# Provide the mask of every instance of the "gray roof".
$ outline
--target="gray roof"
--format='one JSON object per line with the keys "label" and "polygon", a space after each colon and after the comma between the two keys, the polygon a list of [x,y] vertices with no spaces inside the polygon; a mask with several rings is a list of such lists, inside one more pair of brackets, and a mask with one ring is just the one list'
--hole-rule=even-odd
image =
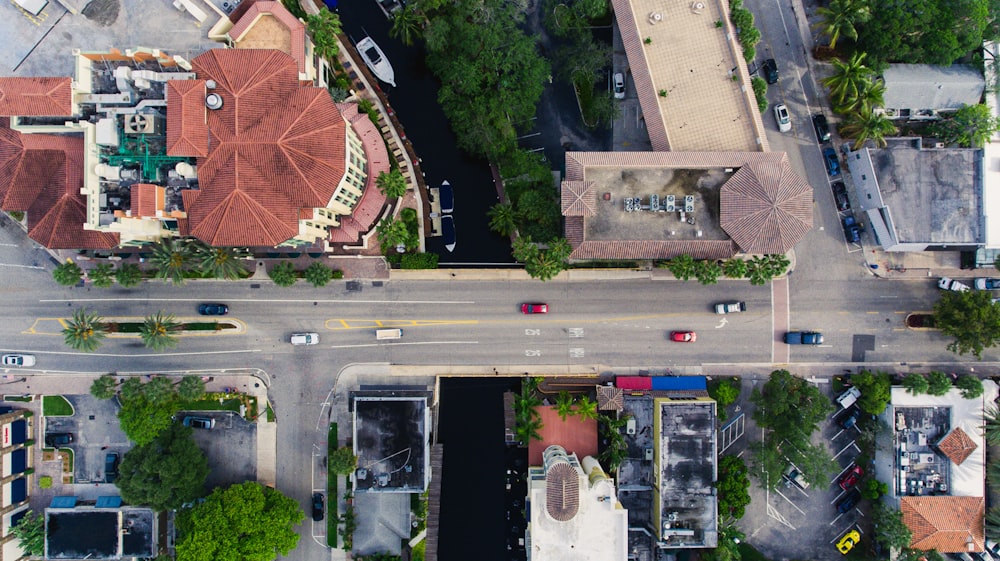
{"label": "gray roof", "polygon": [[885,108],[948,110],[955,110],[964,105],[974,105],[979,103],[985,87],[985,82],[981,72],[969,65],[938,66],[921,64],[891,64],[883,74],[886,90],[884,97]]}

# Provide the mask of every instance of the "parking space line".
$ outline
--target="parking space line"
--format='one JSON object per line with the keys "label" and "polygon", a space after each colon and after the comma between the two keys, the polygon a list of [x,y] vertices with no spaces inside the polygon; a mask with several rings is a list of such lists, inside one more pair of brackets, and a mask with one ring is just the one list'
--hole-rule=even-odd
{"label": "parking space line", "polygon": [[769,503],[767,506],[767,514],[782,524],[793,530],[797,530],[798,529],[785,519],[783,515],[779,512],[772,506]]}
{"label": "parking space line", "polygon": [[842,454],[846,451],[853,446],[856,449],[860,452],[860,449],[856,446],[856,442],[857,441],[853,440],[852,441],[842,448],[834,457],[835,460]]}
{"label": "parking space line", "polygon": [[775,490],[776,493],[803,515],[807,514],[806,513],[800,509],[796,504],[789,499],[783,494],[778,490]]}

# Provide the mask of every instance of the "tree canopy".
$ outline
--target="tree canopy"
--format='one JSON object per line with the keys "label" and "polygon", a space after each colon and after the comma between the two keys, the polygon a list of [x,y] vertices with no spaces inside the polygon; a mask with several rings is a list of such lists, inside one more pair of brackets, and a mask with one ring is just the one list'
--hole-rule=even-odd
{"label": "tree canopy", "polygon": [[993,295],[988,291],[943,291],[941,298],[934,306],[935,323],[942,333],[955,339],[946,348],[960,355],[971,353],[978,359],[982,360],[982,353],[986,348],[995,347],[1000,340],[1000,304],[992,303]]}
{"label": "tree canopy", "polygon": [[34,511],[28,511],[21,519],[11,530],[11,535],[18,540],[21,548],[30,555],[37,557],[41,557],[44,553],[45,540],[44,517]]}
{"label": "tree canopy", "polygon": [[296,547],[299,539],[294,527],[302,522],[304,515],[297,502],[274,489],[255,482],[248,482],[224,488],[216,488],[204,502],[180,512],[177,518],[179,536],[176,546],[177,561],[269,561],[276,558],[278,554],[286,555]]}
{"label": "tree canopy", "polygon": [[875,502],[871,514],[875,532],[874,539],[887,548],[903,548],[908,546],[912,538],[912,534],[903,521],[901,512],[881,502]]}
{"label": "tree canopy", "polygon": [[750,504],[751,500],[748,490],[750,485],[747,468],[741,457],[728,455],[720,458],[718,466],[718,481],[716,485],[718,493],[718,508],[720,515],[729,516],[738,519],[743,517],[746,505]]}
{"label": "tree canopy", "polygon": [[120,466],[120,473],[116,483],[124,500],[130,504],[147,505],[155,510],[176,509],[204,494],[204,484],[209,471],[207,458],[192,437],[193,429],[174,422],[151,442],[134,447],[126,453]]}
{"label": "tree canopy", "polygon": [[872,415],[879,415],[884,411],[891,398],[891,380],[888,373],[880,372],[876,374],[868,370],[864,370],[852,376],[850,381],[861,391],[861,396],[858,400],[858,405],[861,410]]}

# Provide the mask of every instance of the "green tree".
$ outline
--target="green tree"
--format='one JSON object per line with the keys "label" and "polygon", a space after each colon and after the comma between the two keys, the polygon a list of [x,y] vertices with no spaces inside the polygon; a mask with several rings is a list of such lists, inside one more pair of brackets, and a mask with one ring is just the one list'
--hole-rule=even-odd
{"label": "green tree", "polygon": [[[176,402],[172,400],[157,402],[152,400],[141,391],[141,382],[136,378],[132,378],[122,385],[121,394],[122,403],[118,413],[120,427],[127,436],[139,446],[153,441],[156,437],[173,424],[172,417],[176,410]],[[130,392],[129,386],[136,385],[133,380],[140,386],[140,392],[130,398],[125,398]]]}
{"label": "green tree", "polygon": [[249,255],[247,252],[228,247],[214,247],[199,243],[193,245],[194,259],[197,263],[198,269],[204,274],[213,278],[232,280],[241,278],[245,272],[245,268],[241,260]]}
{"label": "green tree", "polygon": [[808,442],[800,442],[795,444],[793,448],[787,451],[789,459],[793,460],[807,482],[818,487],[828,483],[831,475],[838,467],[825,446],[812,444]]}
{"label": "green tree", "polygon": [[169,280],[178,285],[184,284],[185,274],[192,264],[192,251],[185,240],[174,238],[164,238],[152,246],[152,254],[149,261],[157,268],[156,278]]}
{"label": "green tree", "polygon": [[490,219],[489,224],[490,229],[502,236],[510,236],[516,229],[516,220],[513,206],[509,203],[498,203],[488,211],[487,215]]}
{"label": "green tree", "polygon": [[[1000,444],[1000,407],[992,404],[986,406],[984,413],[984,436],[989,446],[994,446]],[[995,465],[1000,466],[1000,462],[994,462]]]}
{"label": "green tree", "polygon": [[318,14],[306,16],[306,26],[313,40],[315,52],[321,57],[331,61],[336,59],[339,49],[337,37],[341,32],[341,23],[338,15],[330,11],[323,5]]}
{"label": "green tree", "polygon": [[90,394],[96,398],[102,400],[111,399],[116,394],[117,380],[113,374],[105,374],[95,379],[92,383],[90,389]]}
{"label": "green tree", "polygon": [[718,465],[718,479],[716,484],[718,499],[718,510],[721,516],[728,516],[738,520],[743,517],[746,507],[751,501],[749,490],[750,483],[747,466],[740,457],[729,455],[720,457]]}
{"label": "green tree", "polygon": [[873,79],[863,84],[857,96],[843,104],[835,106],[834,109],[837,113],[844,114],[848,114],[853,112],[862,113],[871,113],[875,108],[884,106],[885,84],[883,80],[879,79]]}
{"label": "green tree", "polygon": [[816,9],[816,14],[822,19],[812,26],[829,38],[830,49],[835,49],[837,42],[841,36],[856,40],[858,36],[856,24],[866,22],[870,17],[870,11],[866,3],[861,0],[831,0],[828,7],[820,7]]}
{"label": "green tree", "polygon": [[339,475],[351,475],[357,467],[358,458],[353,453],[353,449],[347,446],[342,446],[330,453],[328,461],[331,471]]}
{"label": "green tree", "polygon": [[146,347],[156,351],[163,351],[174,347],[178,344],[175,332],[181,328],[181,324],[177,322],[173,314],[165,314],[162,310],[153,315],[146,316],[140,330],[140,334]]}
{"label": "green tree", "polygon": [[868,477],[860,487],[863,497],[873,501],[877,500],[888,493],[888,484],[879,481],[873,477]]}
{"label": "green tree", "polygon": [[294,285],[298,279],[294,265],[291,261],[286,260],[279,263],[271,268],[267,273],[276,286],[285,287],[289,287]]}
{"label": "green tree", "polygon": [[927,374],[928,385],[927,394],[934,396],[942,396],[952,389],[952,383],[949,377],[945,373],[937,371],[932,371]]}
{"label": "green tree", "polygon": [[519,419],[515,426],[515,435],[518,440],[524,447],[532,439],[541,440],[542,438],[539,432],[543,426],[542,421],[536,417],[530,417],[523,419]]}
{"label": "green tree", "polygon": [[205,492],[204,485],[209,472],[208,459],[192,438],[193,429],[174,422],[149,443],[132,448],[123,457],[116,483],[124,500],[129,504],[146,505],[157,511],[178,509],[184,504],[203,496]]}
{"label": "green tree", "polygon": [[415,40],[421,37],[423,29],[427,19],[420,10],[417,4],[405,4],[402,9],[395,12],[392,17],[392,25],[389,31],[389,36],[399,40],[408,46],[411,46]]}
{"label": "green tree", "polygon": [[735,257],[726,260],[723,264],[723,272],[726,277],[733,279],[741,279],[746,277],[747,273],[747,265],[745,260]]}
{"label": "green tree", "polygon": [[866,2],[871,11],[871,17],[857,27],[858,37],[856,50],[869,53],[869,59],[882,63],[890,61],[897,62],[949,65],[971,51],[981,47],[985,32],[991,21],[989,0],[969,0],[957,2],[950,0],[913,0],[906,2]]}
{"label": "green tree", "polygon": [[559,392],[556,402],[557,413],[564,422],[567,417],[573,413],[574,399],[568,391],[563,390]]}
{"label": "green tree", "polygon": [[863,111],[851,115],[839,128],[842,137],[854,139],[853,149],[858,150],[869,140],[873,142],[876,148],[886,147],[887,143],[885,137],[895,134],[899,130],[885,114]]}
{"label": "green tree", "polygon": [[696,262],[694,275],[702,285],[712,285],[717,284],[719,278],[722,274],[722,269],[715,260],[700,260]]}
{"label": "green tree", "polygon": [[759,426],[769,429],[780,438],[796,441],[802,441],[802,436],[811,434],[817,430],[819,425],[833,410],[831,403],[817,388],[804,380],[791,375],[787,370],[776,370],[771,373],[769,380],[760,388],[755,388],[750,399],[757,406],[752,416]]}
{"label": "green tree", "polygon": [[951,116],[939,122],[932,128],[932,132],[937,135],[947,144],[956,144],[963,147],[979,148],[985,145],[995,132],[1000,131],[1000,119],[993,116],[988,106],[983,104],[964,105]]}
{"label": "green tree", "polygon": [[73,349],[86,352],[92,352],[99,348],[107,334],[107,325],[101,317],[95,312],[80,308],[74,314],[73,318],[65,323],[66,327],[62,331],[65,343]]}
{"label": "green tree", "polygon": [[405,195],[407,188],[406,179],[398,168],[394,168],[388,172],[382,171],[376,179],[376,184],[380,192],[386,197],[390,199],[394,199],[399,198]]}
{"label": "green tree", "polygon": [[831,97],[835,104],[852,106],[859,97],[862,90],[871,80],[872,70],[863,63],[867,53],[861,52],[855,52],[846,62],[836,58],[832,60],[833,71],[831,75],[821,80],[822,84],[830,89]]}
{"label": "green tree", "polygon": [[759,111],[763,113],[767,110],[769,103],[766,95],[768,87],[766,82],[764,79],[755,76],[751,80],[751,85],[755,95]]}
{"label": "green tree", "polygon": [[177,395],[181,400],[190,401],[194,401],[199,399],[205,394],[205,386],[200,377],[188,375],[183,377],[177,387]]}
{"label": "green tree", "polygon": [[125,263],[118,268],[115,274],[116,279],[119,285],[125,288],[130,288],[139,284],[142,279],[142,272],[137,265],[130,263]]}
{"label": "green tree", "polygon": [[685,282],[695,275],[697,266],[695,260],[690,255],[684,254],[675,257],[669,260],[666,266],[677,279]]}
{"label": "green tree", "polygon": [[722,525],[720,523],[718,546],[713,549],[701,550],[700,557],[702,561],[741,561],[742,557],[739,547],[740,544],[745,538],[744,534],[738,530],[735,526],[730,524]]}
{"label": "green tree", "polygon": [[591,400],[589,396],[585,395],[580,395],[576,401],[576,407],[574,414],[583,419],[595,419],[598,417],[597,402]]}
{"label": "green tree", "polygon": [[405,246],[409,240],[409,236],[406,225],[403,221],[394,219],[390,216],[385,216],[376,227],[376,231],[380,241],[382,254],[386,254],[394,248],[398,246]]}
{"label": "green tree", "polygon": [[882,372],[876,374],[865,369],[851,377],[851,382],[861,392],[861,396],[858,400],[858,405],[861,410],[872,415],[880,415],[885,409],[891,398],[891,379],[888,373]]}
{"label": "green tree", "polygon": [[994,506],[989,509],[985,517],[985,537],[994,541],[1000,539],[1000,506]]}
{"label": "green tree", "polygon": [[741,392],[741,386],[739,378],[729,378],[725,379],[717,379],[712,381],[709,385],[708,390],[709,394],[717,403],[720,409],[727,407],[735,402],[738,398]]}
{"label": "green tree", "polygon": [[44,554],[45,546],[45,520],[43,516],[32,510],[28,510],[25,514],[11,530],[11,535],[17,539],[22,550],[32,556],[36,557],[40,557]]}
{"label": "green tree", "polygon": [[911,395],[919,395],[927,392],[929,385],[926,377],[920,373],[915,372],[911,372],[902,379],[902,385]]}
{"label": "green tree", "polygon": [[300,537],[294,529],[305,517],[297,501],[272,488],[252,481],[223,488],[216,488],[204,502],[179,512],[177,517],[178,539],[176,543],[176,561],[270,561],[280,555],[287,556],[296,546]]}
{"label": "green tree", "polygon": [[981,360],[983,350],[996,346],[1000,337],[1000,305],[992,302],[993,295],[988,291],[968,291],[964,292],[944,291],[941,298],[934,306],[935,323],[944,335],[955,338],[947,347],[951,351],[961,355],[971,352],[977,359]]}
{"label": "green tree", "polygon": [[69,260],[57,266],[53,271],[53,279],[59,284],[65,286],[73,286],[79,283],[83,276],[83,271],[77,264]]}
{"label": "green tree", "polygon": [[333,270],[328,266],[320,262],[312,262],[306,269],[303,276],[309,283],[318,288],[324,286],[329,283],[333,276]]}
{"label": "green tree", "polygon": [[900,549],[909,546],[912,539],[912,535],[909,529],[903,521],[901,512],[882,502],[873,503],[871,514],[874,528],[874,539],[888,549]]}
{"label": "green tree", "polygon": [[961,390],[961,394],[964,399],[974,399],[980,397],[984,392],[984,388],[981,380],[976,376],[969,374],[964,374],[955,380],[954,385]]}
{"label": "green tree", "polygon": [[570,36],[570,41],[555,51],[555,74],[557,78],[568,83],[573,83],[577,81],[593,83],[608,65],[611,57],[610,51],[593,39],[591,33],[575,33]]}
{"label": "green tree", "polygon": [[114,271],[111,265],[107,263],[100,263],[93,269],[89,271],[88,276],[94,286],[98,288],[108,288],[112,286],[114,281]]}

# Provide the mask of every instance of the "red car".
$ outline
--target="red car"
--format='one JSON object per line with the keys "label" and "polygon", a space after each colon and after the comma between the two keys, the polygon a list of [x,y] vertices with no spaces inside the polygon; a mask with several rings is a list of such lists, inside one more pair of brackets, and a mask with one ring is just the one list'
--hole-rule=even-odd
{"label": "red car", "polygon": [[850,489],[856,485],[859,482],[860,478],[863,474],[863,470],[859,465],[855,465],[846,473],[840,478],[839,483],[840,487],[845,491]]}
{"label": "red car", "polygon": [[675,342],[695,342],[697,337],[695,332],[691,331],[672,331],[670,334],[670,339]]}
{"label": "red car", "polygon": [[522,313],[527,314],[545,314],[548,312],[548,308],[547,304],[543,303],[524,303],[521,307]]}

